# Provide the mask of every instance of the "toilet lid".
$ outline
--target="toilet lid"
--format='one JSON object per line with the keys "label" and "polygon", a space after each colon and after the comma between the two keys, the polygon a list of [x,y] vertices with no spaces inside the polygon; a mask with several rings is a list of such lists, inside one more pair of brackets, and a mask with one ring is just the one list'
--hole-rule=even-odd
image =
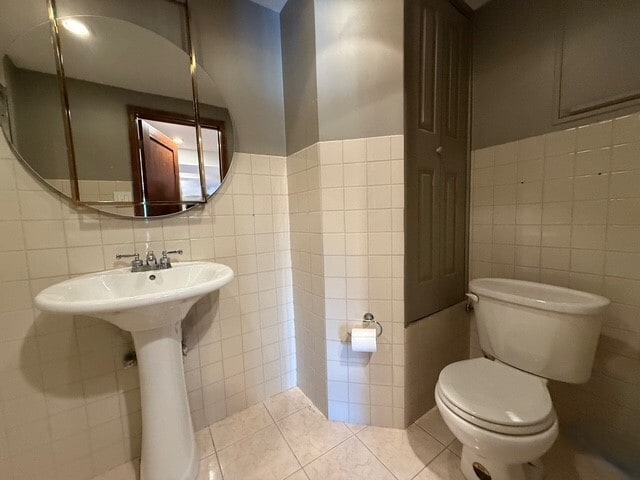
{"label": "toilet lid", "polygon": [[439,391],[446,401],[471,417],[481,420],[483,425],[490,424],[515,428],[525,428],[539,425],[544,428],[554,422],[555,416],[550,396],[545,383],[542,379],[503,364],[482,358],[457,362],[449,365],[441,371],[438,384]]}

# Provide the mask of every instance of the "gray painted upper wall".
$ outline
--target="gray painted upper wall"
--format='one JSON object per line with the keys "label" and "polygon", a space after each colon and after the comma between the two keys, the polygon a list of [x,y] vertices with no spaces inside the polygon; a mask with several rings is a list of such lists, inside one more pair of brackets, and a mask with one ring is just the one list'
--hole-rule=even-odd
{"label": "gray painted upper wall", "polygon": [[318,110],[318,101],[316,62],[315,31],[314,0],[297,0],[289,2],[283,9],[280,16],[281,27],[284,97],[287,155],[291,154],[319,141]]}
{"label": "gray painted upper wall", "polygon": [[[62,108],[60,100],[57,77],[37,72],[32,72],[17,68],[5,54],[3,61],[7,91],[7,99],[9,110],[10,138],[17,149],[30,166],[44,178],[51,179],[60,179],[69,178],[68,162],[64,127],[61,114]],[[131,169],[129,165],[127,176],[131,177]]]}
{"label": "gray painted upper wall", "polygon": [[316,58],[320,141],[399,134],[404,133],[403,33],[404,23],[404,0],[315,0]]}
{"label": "gray painted upper wall", "polygon": [[[601,119],[610,118],[639,108],[629,107],[564,123],[556,123],[557,111],[554,105],[554,92],[557,33],[563,13],[563,4],[576,6],[576,2],[569,3],[552,0],[518,1],[508,0],[493,0],[477,11],[473,17],[474,35],[472,114],[472,148],[476,149],[589,123]],[[578,87],[584,91],[585,85],[588,91],[606,91],[608,84],[613,83],[612,70],[591,63],[588,70],[592,73]],[[608,39],[611,43],[606,50],[619,56],[626,51],[629,58],[637,60],[637,47],[622,40],[615,40],[612,34]],[[626,10],[640,22],[636,0],[616,1],[616,8]],[[582,29],[567,43],[580,45],[584,43],[578,35],[593,35],[589,29]],[[604,21],[600,18],[593,18],[593,26]],[[589,60],[589,51],[579,53]],[[566,35],[573,34],[567,30]]]}
{"label": "gray painted upper wall", "polygon": [[472,148],[479,148],[539,134],[551,129],[553,102],[556,21],[553,4],[557,0],[542,0],[519,2],[508,0],[494,0],[477,11],[473,20],[473,49]]}
{"label": "gray painted upper wall", "polygon": [[190,2],[196,29],[195,35],[199,60],[214,80],[226,102],[236,129],[236,150],[240,152],[286,156],[280,25],[279,14],[247,0],[194,0]]}

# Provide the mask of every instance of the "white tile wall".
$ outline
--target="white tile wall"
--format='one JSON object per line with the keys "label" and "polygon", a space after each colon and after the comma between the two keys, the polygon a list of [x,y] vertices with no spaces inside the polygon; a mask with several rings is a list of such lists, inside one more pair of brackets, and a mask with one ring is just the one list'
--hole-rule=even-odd
{"label": "white tile wall", "polygon": [[[296,307],[299,385],[332,420],[386,426],[404,427],[404,329],[403,282],[404,214],[403,139],[402,135],[370,138],[320,142],[288,158],[291,217],[294,300]],[[347,338],[347,330],[362,324],[363,314],[369,311],[385,326],[376,354],[355,353],[351,350]]]}
{"label": "white tile wall", "polygon": [[3,140],[0,144],[0,309],[0,478],[11,480],[38,478],[57,479],[88,479],[140,454],[140,403],[136,368],[122,369],[122,355],[131,348],[131,336],[104,322],[89,318],[46,315],[34,309],[31,297],[47,286],[75,274],[127,265],[113,261],[115,253],[179,247],[185,252],[181,260],[214,260],[230,265],[237,273],[236,279],[218,294],[209,296],[197,304],[184,322],[186,340],[190,350],[184,362],[193,420],[198,429],[296,384],[296,350],[293,321],[287,180],[285,158],[237,153],[230,178],[207,206],[170,219],[142,221],[109,217],[84,209],[71,207],[67,202],[32,180],[21,164],[14,159]]}
{"label": "white tile wall", "polygon": [[288,185],[290,213],[291,247],[293,290],[293,298],[295,313],[298,379],[298,385],[322,412],[327,414],[327,379],[325,342],[324,277],[322,224],[322,210],[318,156],[318,145],[312,145],[288,157],[287,162]]}
{"label": "white tile wall", "polygon": [[[525,279],[560,285],[605,295],[612,301],[602,333],[592,380],[583,386],[555,385],[554,391],[563,422],[598,445],[599,450],[640,469],[640,463],[632,452],[640,450],[640,280],[640,144],[640,115],[636,114],[484,149],[473,151],[472,188],[471,277],[494,276]],[[473,333],[471,352],[473,356],[480,354],[477,336]]]}

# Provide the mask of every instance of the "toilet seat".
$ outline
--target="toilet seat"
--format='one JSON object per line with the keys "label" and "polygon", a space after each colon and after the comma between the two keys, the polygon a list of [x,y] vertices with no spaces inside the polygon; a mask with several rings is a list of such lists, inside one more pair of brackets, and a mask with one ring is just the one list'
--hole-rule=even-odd
{"label": "toilet seat", "polygon": [[449,365],[441,371],[436,389],[436,393],[444,405],[461,418],[479,427],[491,431],[511,435],[529,435],[541,432],[552,426],[556,418],[550,396],[544,380],[503,364],[482,358],[457,362]]}

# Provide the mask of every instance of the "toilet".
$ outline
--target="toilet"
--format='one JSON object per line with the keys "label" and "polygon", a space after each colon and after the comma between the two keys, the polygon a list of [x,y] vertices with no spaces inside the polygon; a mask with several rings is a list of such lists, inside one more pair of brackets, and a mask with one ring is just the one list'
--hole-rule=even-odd
{"label": "toilet", "polygon": [[448,365],[441,371],[435,390],[435,401],[444,421],[462,445],[461,469],[467,480],[538,480],[543,478],[543,469],[540,457],[551,448],[558,434],[558,422],[547,386],[548,379],[571,383],[585,383],[590,377],[603,319],[603,313],[609,303],[608,299],[597,295],[561,287],[511,279],[483,278],[470,281],[468,297],[473,306],[481,348],[486,357],[461,361]]}

